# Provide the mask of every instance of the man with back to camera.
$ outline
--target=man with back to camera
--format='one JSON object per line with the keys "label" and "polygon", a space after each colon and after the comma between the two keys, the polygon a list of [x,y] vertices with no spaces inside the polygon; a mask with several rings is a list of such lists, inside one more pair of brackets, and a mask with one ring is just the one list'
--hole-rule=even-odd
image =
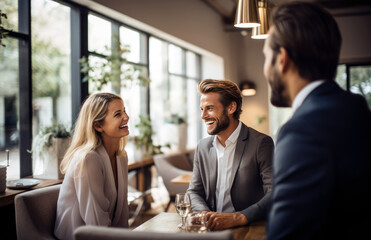
{"label": "man with back to camera", "polygon": [[220,230],[248,224],[252,222],[265,219],[270,199],[272,176],[272,158],[274,146],[273,141],[270,137],[251,128],[239,121],[241,111],[242,100],[241,93],[236,84],[230,81],[206,79],[199,83],[198,89],[201,94],[200,105],[201,117],[205,123],[208,134],[213,135],[200,141],[197,146],[194,158],[193,174],[190,185],[187,191],[190,195],[192,211],[205,211],[208,219],[208,227],[212,230]]}
{"label": "man with back to camera", "polygon": [[263,50],[265,56],[264,73],[271,87],[271,103],[278,107],[292,107],[294,111],[292,118],[282,127],[278,135],[273,163],[274,174],[272,200],[267,226],[267,239],[361,239],[369,234],[371,210],[371,113],[364,98],[341,89],[334,80],[336,73],[341,43],[340,31],[333,17],[325,10],[315,4],[294,2],[278,6],[273,12],[271,28]]}

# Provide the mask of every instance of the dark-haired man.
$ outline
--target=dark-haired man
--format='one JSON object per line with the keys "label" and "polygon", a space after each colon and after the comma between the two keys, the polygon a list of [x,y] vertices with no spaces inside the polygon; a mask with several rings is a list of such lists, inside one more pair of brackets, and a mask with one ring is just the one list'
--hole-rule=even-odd
{"label": "dark-haired man", "polygon": [[352,94],[341,89],[334,80],[338,62],[341,43],[341,35],[334,18],[325,10],[313,4],[294,2],[279,6],[274,10],[271,28],[263,50],[265,56],[264,73],[271,87],[271,104],[280,107],[292,107],[294,111],[292,118],[282,127],[278,135],[273,165],[274,175],[272,198],[273,202],[269,213],[267,229],[267,239],[362,239],[369,234],[371,211],[371,113],[364,98],[359,95]]}
{"label": "dark-haired man", "polygon": [[201,116],[206,125],[208,134],[213,135],[200,141],[195,152],[193,172],[192,179],[188,191],[191,198],[192,211],[207,211],[208,227],[212,230],[220,230],[248,224],[256,221],[265,219],[270,200],[272,176],[272,158],[274,146],[273,141],[270,137],[251,128],[239,121],[241,111],[242,100],[241,93],[236,84],[230,81],[206,79],[199,83],[198,89],[201,94],[200,104]]}

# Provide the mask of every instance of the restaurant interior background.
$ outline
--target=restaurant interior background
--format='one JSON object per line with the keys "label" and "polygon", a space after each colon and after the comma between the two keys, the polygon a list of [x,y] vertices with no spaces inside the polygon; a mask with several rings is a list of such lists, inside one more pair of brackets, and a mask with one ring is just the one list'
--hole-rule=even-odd
{"label": "restaurant interior background", "polygon": [[[124,72],[132,77],[128,80],[108,81],[100,90],[114,92],[123,96],[130,118],[130,136],[137,136],[139,132],[137,126],[141,115],[149,115],[154,132],[153,139],[155,145],[171,144],[170,150],[177,149],[176,125],[184,121],[187,125],[186,149],[194,149],[198,140],[207,135],[200,120],[199,97],[196,87],[198,81],[206,78],[229,79],[239,84],[245,81],[254,82],[256,95],[243,97],[243,112],[240,119],[248,125],[275,138],[279,128],[291,115],[290,109],[278,109],[270,106],[268,85],[263,75],[264,58],[262,52],[264,40],[251,39],[251,30],[233,28],[233,22],[237,0],[87,0],[0,0],[0,10],[7,15],[7,19],[2,19],[4,26],[9,32],[0,49],[0,163],[4,163],[6,157],[5,150],[10,149],[10,165],[8,169],[8,180],[15,179],[32,175],[32,160],[30,152],[33,139],[41,129],[55,121],[70,128],[76,118],[82,102],[88,94],[98,91],[102,72],[109,66],[106,59],[115,48],[114,43],[119,39],[121,44],[129,47],[130,51],[126,56]],[[339,25],[343,39],[337,80],[343,88],[364,95],[371,107],[371,2],[365,1],[318,0],[334,15]],[[79,63],[84,55],[92,66],[96,66],[96,71],[90,72],[88,81],[83,81]],[[131,140],[127,148],[130,157],[137,153]],[[283,2],[289,0],[268,0],[268,6]],[[150,78],[149,86],[144,84]]]}

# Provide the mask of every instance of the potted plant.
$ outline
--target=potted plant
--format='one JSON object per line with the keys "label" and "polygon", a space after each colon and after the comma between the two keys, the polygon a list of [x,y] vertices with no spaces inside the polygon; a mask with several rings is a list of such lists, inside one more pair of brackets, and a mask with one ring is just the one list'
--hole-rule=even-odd
{"label": "potted plant", "polygon": [[3,24],[3,19],[7,19],[7,15],[0,10],[0,46],[1,46],[5,47],[6,45],[1,41],[4,39],[5,39],[8,33],[5,29],[2,24]]}
{"label": "potted plant", "polygon": [[80,64],[81,68],[80,71],[86,76],[81,80],[84,82],[90,82],[94,83],[94,89],[100,91],[106,85],[111,82],[114,92],[119,92],[121,86],[128,86],[132,84],[138,84],[144,86],[148,86],[150,80],[149,79],[146,72],[144,70],[145,68],[132,64],[127,61],[127,54],[130,53],[130,48],[126,45],[121,44],[117,35],[114,39],[112,51],[107,45],[105,49],[112,53],[103,61],[99,62],[99,61],[92,62],[87,58],[83,56],[80,60]]}
{"label": "potted plant", "polygon": [[70,131],[62,124],[53,121],[52,125],[42,128],[39,132],[34,138],[32,143],[33,175],[35,178],[58,179],[64,178],[59,169],[60,163],[63,158],[66,151],[69,146],[70,142]]}
{"label": "potted plant", "polygon": [[139,134],[138,136],[134,136],[132,139],[136,148],[137,149],[141,151],[144,157],[147,157],[151,155],[159,154],[163,153],[161,149],[163,147],[171,147],[167,144],[168,145],[154,145],[152,139],[153,131],[151,122],[148,116],[142,115],[140,115],[140,122],[135,125],[139,130]]}

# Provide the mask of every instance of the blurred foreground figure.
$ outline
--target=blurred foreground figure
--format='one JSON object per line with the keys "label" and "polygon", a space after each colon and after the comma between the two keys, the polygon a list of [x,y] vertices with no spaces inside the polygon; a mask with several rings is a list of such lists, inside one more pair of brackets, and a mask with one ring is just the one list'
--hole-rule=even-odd
{"label": "blurred foreground figure", "polygon": [[269,215],[267,229],[267,239],[361,239],[369,234],[370,223],[371,193],[371,113],[364,98],[341,89],[334,81],[336,73],[341,43],[341,36],[335,20],[327,11],[313,4],[296,2],[282,5],[275,9],[272,18],[272,25],[263,50],[265,56],[264,73],[271,87],[271,103],[278,107],[292,107],[294,111],[293,117],[282,127],[278,135],[273,165],[274,173],[272,200],[273,200]]}

